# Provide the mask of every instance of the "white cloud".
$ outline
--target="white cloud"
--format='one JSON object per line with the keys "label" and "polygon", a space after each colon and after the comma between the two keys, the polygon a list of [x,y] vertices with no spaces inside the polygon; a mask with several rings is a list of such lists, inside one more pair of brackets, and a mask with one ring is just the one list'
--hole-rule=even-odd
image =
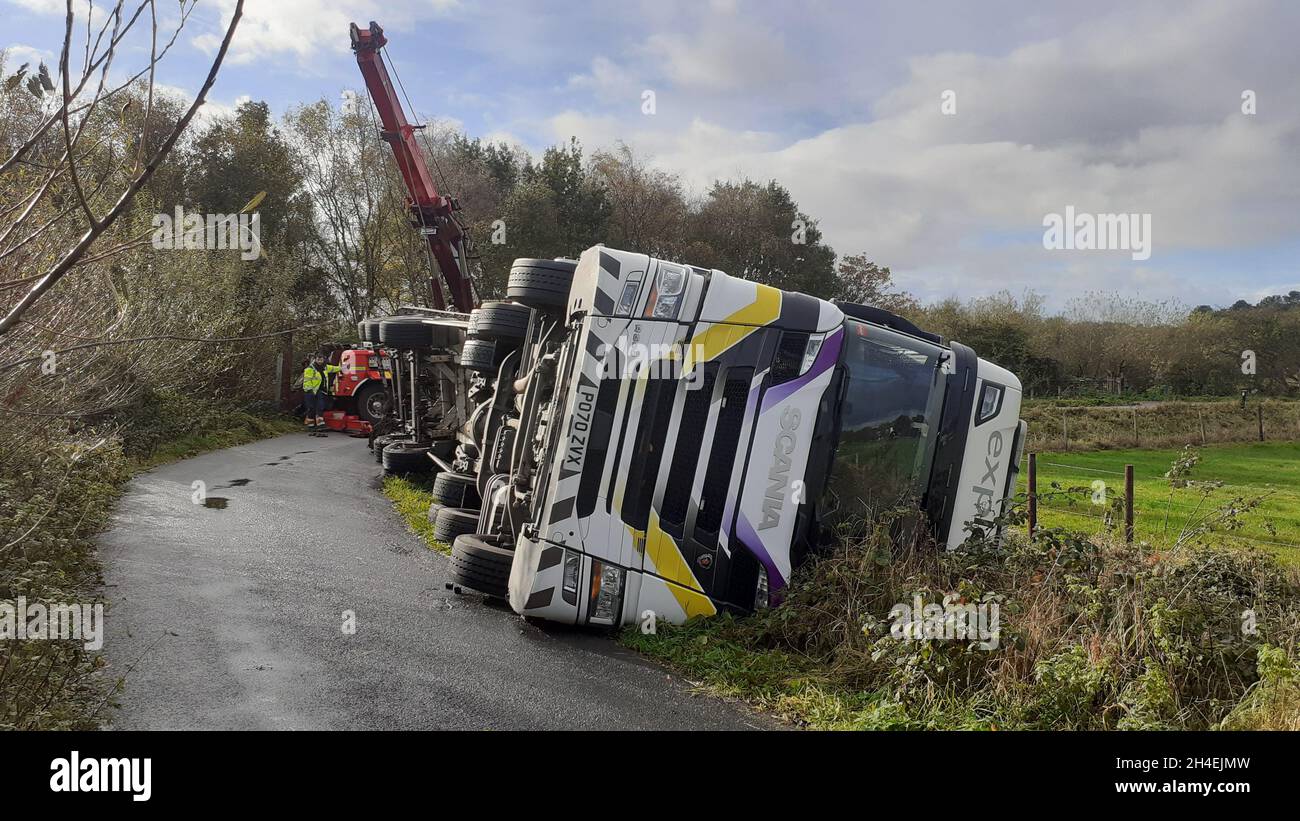
{"label": "white cloud", "polygon": [[[1218,302],[1236,285],[1225,281],[1188,283],[1173,258],[1202,250],[1247,251],[1300,236],[1300,111],[1286,104],[1300,67],[1300,52],[1288,44],[1287,6],[1250,2],[1237,6],[1202,4],[1128,10],[998,56],[946,52],[912,59],[907,79],[879,100],[869,121],[846,123],[791,142],[781,122],[761,132],[730,127],[706,112],[685,118],[661,116],[602,116],[567,110],[548,121],[556,139],[575,133],[593,148],[622,139],[698,189],[714,178],[746,175],[758,180],[777,179],[789,187],[803,209],[820,220],[828,241],[842,253],[864,252],[893,268],[903,282],[930,296],[1033,287],[1060,294],[1110,288]],[[1151,213],[1154,255],[1142,264],[1125,252],[1046,252],[1041,245],[1043,215],[1071,206],[1090,213]],[[709,73],[700,62],[673,68],[676,82],[710,92],[746,78],[724,71]],[[1256,117],[1240,111],[1241,89],[1257,89],[1261,103]],[[957,91],[957,115],[943,116],[939,96],[946,88]],[[704,58],[715,66],[732,65],[727,55],[749,50],[723,47]],[[836,83],[849,87],[867,66],[848,66]]]}
{"label": "white cloud", "polygon": [[[371,19],[382,19],[384,26],[395,31],[407,29],[416,22],[453,11],[459,7],[459,0],[263,0],[247,4],[233,40],[229,59],[235,64],[245,64],[284,53],[294,57],[303,65],[323,52],[331,59],[349,50],[348,25],[353,22],[364,27]],[[222,28],[193,37],[192,44],[205,53],[213,54],[218,48],[235,6],[234,0],[219,0]]]}
{"label": "white cloud", "polygon": [[22,44],[15,44],[2,48],[6,56],[6,68],[9,72],[24,64],[30,64],[31,68],[37,67],[42,61],[48,65],[55,63],[57,57],[50,51]]}

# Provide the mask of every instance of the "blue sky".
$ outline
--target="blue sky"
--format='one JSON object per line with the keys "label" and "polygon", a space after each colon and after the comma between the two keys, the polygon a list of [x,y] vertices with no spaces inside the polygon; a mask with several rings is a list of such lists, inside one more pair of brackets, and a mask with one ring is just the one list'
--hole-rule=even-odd
{"label": "blue sky", "polygon": [[[742,0],[559,2],[436,0],[249,0],[233,54],[211,98],[216,112],[245,97],[267,100],[276,111],[362,85],[348,47],[347,22],[379,19],[390,36],[389,54],[421,116],[446,119],[475,136],[509,140],[534,151],[575,134],[591,149],[625,142],[649,162],[677,173],[697,193],[718,177],[776,178],[788,186],[840,253],[863,252],[892,267],[902,285],[926,298],[1033,288],[1058,307],[1072,296],[1098,290],[1216,305],[1300,287],[1300,48],[1300,5],[1287,2],[1019,2],[746,2]],[[1088,213],[1151,213],[1152,258],[1136,262],[1127,251],[1050,251],[1042,248],[1042,219],[1069,206]],[[186,93],[198,88],[232,0],[203,0],[161,73],[162,82]],[[62,0],[4,0],[10,61],[56,57],[62,29]],[[1255,92],[1256,113],[1241,111],[1241,94]],[[940,102],[947,91],[955,93],[955,113],[944,114]],[[641,112],[645,90],[655,92],[655,114]]]}

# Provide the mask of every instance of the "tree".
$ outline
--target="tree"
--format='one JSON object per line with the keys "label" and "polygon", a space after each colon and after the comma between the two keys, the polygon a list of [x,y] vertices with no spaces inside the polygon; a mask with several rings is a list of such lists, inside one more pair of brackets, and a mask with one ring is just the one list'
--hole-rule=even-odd
{"label": "tree", "polygon": [[887,267],[882,267],[871,261],[863,254],[845,256],[838,265],[834,298],[855,303],[872,305],[898,313],[914,312],[918,306],[917,300],[908,293],[894,291],[891,270]]}
{"label": "tree", "polygon": [[821,297],[829,297],[835,292],[834,251],[824,244],[816,221],[799,210],[789,191],[775,181],[763,185],[747,179],[740,182],[715,182],[701,207],[689,218],[685,256],[691,262],[719,269],[736,276],[793,291],[800,291]]}

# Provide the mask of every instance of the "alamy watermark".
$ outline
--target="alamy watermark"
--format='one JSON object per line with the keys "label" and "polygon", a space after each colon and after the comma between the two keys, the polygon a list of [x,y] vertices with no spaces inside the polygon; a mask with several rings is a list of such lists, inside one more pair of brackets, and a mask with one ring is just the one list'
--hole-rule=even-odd
{"label": "alamy watermark", "polygon": [[1079,213],[1072,204],[1064,209],[1064,214],[1052,213],[1045,215],[1042,223],[1046,230],[1043,236],[1043,248],[1050,250],[1129,250],[1134,261],[1144,261],[1150,258],[1152,250],[1152,215],[1148,213],[1101,214]]}
{"label": "alamy watermark", "polygon": [[173,214],[159,213],[153,217],[151,243],[155,250],[239,250],[241,259],[245,261],[255,260],[261,255],[260,218],[259,213],[213,214],[188,213],[178,204]]}
{"label": "alamy watermark", "polygon": [[103,604],[30,602],[20,595],[16,600],[0,601],[0,640],[80,640],[86,650],[98,651],[103,647]]}

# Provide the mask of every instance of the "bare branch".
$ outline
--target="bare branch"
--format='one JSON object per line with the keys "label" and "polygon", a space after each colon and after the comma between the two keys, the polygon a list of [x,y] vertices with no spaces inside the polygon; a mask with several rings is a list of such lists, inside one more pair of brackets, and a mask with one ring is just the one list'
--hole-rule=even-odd
{"label": "bare branch", "polygon": [[97,223],[91,225],[79,242],[34,285],[0,322],[0,336],[6,335],[16,324],[23,314],[51,288],[82,258],[93,243],[125,210],[140,188],[148,182],[204,102],[208,93],[215,81],[242,15],[244,0],[238,0],[229,25],[213,64],[203,85],[192,104],[148,164],[131,182],[110,211]]}

